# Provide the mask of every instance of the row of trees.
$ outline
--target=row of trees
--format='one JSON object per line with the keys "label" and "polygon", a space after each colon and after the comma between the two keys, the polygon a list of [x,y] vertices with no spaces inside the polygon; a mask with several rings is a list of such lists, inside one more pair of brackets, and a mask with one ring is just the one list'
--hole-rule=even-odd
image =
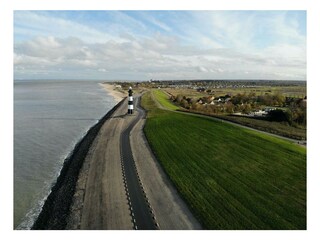
{"label": "row of trees", "polygon": [[[228,101],[222,104],[213,104],[215,105],[209,104],[212,100],[207,97],[201,98],[202,99],[190,98],[186,98],[185,96],[179,95],[176,97],[172,97],[171,99],[183,108],[197,111],[207,113],[216,113],[214,114],[228,113],[230,114],[236,112],[250,113],[256,106],[256,104],[245,103],[239,104],[233,104],[233,102],[232,101]],[[200,99],[203,104],[198,103]]]}
{"label": "row of trees", "polygon": [[272,94],[258,95],[257,97],[255,93],[251,93],[247,94],[246,93],[242,94],[239,93],[231,98],[231,102],[236,105],[245,103],[248,104],[256,104],[260,105],[273,106],[282,107],[286,106],[286,99],[283,95],[279,94]]}
{"label": "row of trees", "polygon": [[[289,99],[280,94],[268,94],[256,96],[255,92],[253,93],[245,94],[247,93],[241,94],[240,93],[236,95],[231,97],[230,95],[221,96],[218,98],[228,99],[228,102],[231,102],[233,105],[238,106],[236,105],[250,104],[252,108],[256,108],[260,105],[269,106],[284,107],[288,105],[292,99]],[[199,101],[201,99],[202,102],[205,103],[209,104],[212,100],[212,96],[207,96],[203,97],[199,99],[193,98],[186,98],[185,96],[181,95],[178,95],[172,99],[178,103],[183,102],[188,103],[190,105],[194,103]]]}
{"label": "row of trees", "polygon": [[[181,95],[175,96],[177,97],[172,96],[172,100],[185,109],[189,109],[193,111],[211,114],[231,114],[237,112],[239,112],[247,114],[255,110],[261,109],[265,106],[281,107],[287,109],[285,110],[279,109],[270,111],[267,117],[269,120],[282,122],[286,122],[291,125],[297,126],[298,125],[306,126],[306,101],[303,99],[287,98],[279,94],[271,95],[273,94],[268,94],[260,96],[256,96],[254,92],[249,94],[238,94],[230,98],[230,100],[223,103],[214,104],[210,104],[212,98],[208,97],[204,97],[200,99],[190,98]],[[198,103],[201,99],[202,104]]]}

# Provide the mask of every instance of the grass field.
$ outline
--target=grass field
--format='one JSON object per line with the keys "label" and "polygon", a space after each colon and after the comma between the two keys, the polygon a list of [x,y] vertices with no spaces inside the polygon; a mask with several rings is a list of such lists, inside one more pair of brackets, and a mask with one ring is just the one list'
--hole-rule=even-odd
{"label": "grass field", "polygon": [[275,122],[259,119],[250,118],[234,116],[224,115],[214,115],[214,117],[220,118],[226,120],[246,126],[257,129],[263,131],[268,132],[286,137],[298,140],[306,140],[306,129],[302,128],[299,128],[284,124],[279,122]]}
{"label": "grass field", "polygon": [[158,103],[163,107],[170,110],[178,110],[179,108],[179,107],[175,105],[170,101],[168,101],[168,95],[162,91],[160,90],[153,90],[152,92],[153,96],[157,99]]}
{"label": "grass field", "polygon": [[[151,147],[160,163],[194,214],[206,229],[306,229],[306,149],[280,139],[211,119],[204,118],[200,116],[192,116],[159,109],[152,98],[150,93],[146,93],[142,99],[142,106],[148,110],[147,122],[144,130]],[[162,101],[158,94],[155,94],[156,98]]]}

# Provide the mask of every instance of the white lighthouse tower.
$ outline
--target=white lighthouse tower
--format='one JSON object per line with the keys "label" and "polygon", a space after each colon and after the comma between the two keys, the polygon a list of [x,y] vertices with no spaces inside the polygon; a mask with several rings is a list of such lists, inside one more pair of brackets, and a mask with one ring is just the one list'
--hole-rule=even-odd
{"label": "white lighthouse tower", "polygon": [[132,92],[133,94],[132,87],[129,87],[128,94],[129,94],[128,99],[128,114],[133,114],[133,99]]}

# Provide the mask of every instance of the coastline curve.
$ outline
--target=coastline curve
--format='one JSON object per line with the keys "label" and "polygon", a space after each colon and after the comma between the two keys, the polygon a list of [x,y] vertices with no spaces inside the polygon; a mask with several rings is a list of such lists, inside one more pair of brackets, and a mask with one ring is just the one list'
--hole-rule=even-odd
{"label": "coastline curve", "polygon": [[33,230],[41,230],[50,229],[61,230],[66,228],[69,210],[72,203],[74,193],[79,173],[83,163],[92,143],[102,126],[125,100],[125,98],[117,104],[109,111],[94,125],[90,128],[86,134],[75,146],[72,152],[65,160],[57,180],[53,185],[49,194],[45,201],[40,213],[31,228]]}

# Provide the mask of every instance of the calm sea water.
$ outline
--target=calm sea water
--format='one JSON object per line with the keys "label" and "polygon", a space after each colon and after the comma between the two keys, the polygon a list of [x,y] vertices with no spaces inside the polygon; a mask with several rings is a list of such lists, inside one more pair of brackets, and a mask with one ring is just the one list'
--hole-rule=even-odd
{"label": "calm sea water", "polygon": [[57,178],[61,169],[64,160],[69,154],[77,142],[86,134],[87,130],[115,105],[114,99],[95,81],[15,81],[14,84],[14,229],[29,229],[38,215],[40,211],[44,201],[49,193],[52,185]]}

